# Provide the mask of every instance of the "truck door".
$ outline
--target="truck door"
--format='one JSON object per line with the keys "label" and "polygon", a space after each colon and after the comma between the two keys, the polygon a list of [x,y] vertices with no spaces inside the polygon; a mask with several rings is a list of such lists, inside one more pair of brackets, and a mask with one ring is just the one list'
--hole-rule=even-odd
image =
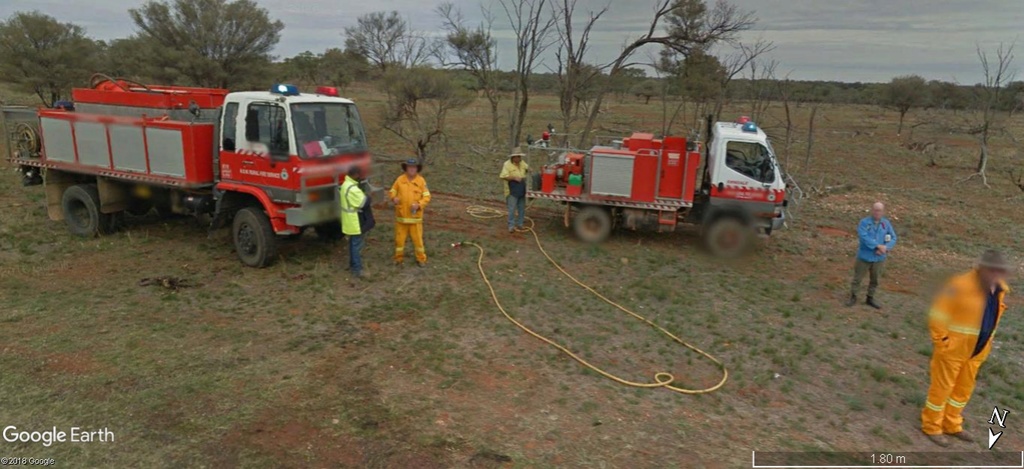
{"label": "truck door", "polygon": [[711,195],[713,205],[732,205],[752,213],[768,213],[774,211],[774,205],[782,202],[784,188],[771,149],[763,142],[752,140],[738,140],[717,141],[711,183]]}
{"label": "truck door", "polygon": [[258,186],[264,189],[272,199],[281,202],[294,202],[291,157],[294,153],[286,107],[276,102],[264,101],[244,101],[226,103],[222,126],[221,157],[221,180]]}

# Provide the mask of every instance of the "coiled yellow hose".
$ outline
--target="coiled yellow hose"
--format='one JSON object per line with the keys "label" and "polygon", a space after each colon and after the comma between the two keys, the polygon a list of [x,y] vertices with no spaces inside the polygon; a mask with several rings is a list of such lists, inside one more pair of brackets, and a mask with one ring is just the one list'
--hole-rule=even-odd
{"label": "coiled yellow hose", "polygon": [[[673,375],[667,372],[659,372],[655,373],[653,382],[637,382],[619,377],[592,364],[562,345],[534,331],[511,316],[502,305],[483,267],[483,262],[485,251],[481,245],[468,241],[463,243],[477,248],[479,252],[477,262],[477,266],[482,278],[489,290],[495,305],[508,320],[530,335],[554,347],[586,367],[607,378],[624,385],[642,388],[664,388],[681,394],[706,394],[720,389],[728,380],[728,371],[723,363],[708,353],[684,341],[667,330],[638,314],[609,299],[568,272],[550,256],[543,246],[537,233],[534,229],[534,221],[528,218],[530,227],[521,231],[531,233],[539,250],[556,269],[575,283],[610,305],[649,325],[676,342],[701,355],[716,364],[722,371],[722,379],[712,387],[701,389],[688,389],[673,385],[675,379]],[[467,213],[474,218],[487,219],[500,218],[506,216],[505,212],[489,207],[475,205],[467,207]]]}

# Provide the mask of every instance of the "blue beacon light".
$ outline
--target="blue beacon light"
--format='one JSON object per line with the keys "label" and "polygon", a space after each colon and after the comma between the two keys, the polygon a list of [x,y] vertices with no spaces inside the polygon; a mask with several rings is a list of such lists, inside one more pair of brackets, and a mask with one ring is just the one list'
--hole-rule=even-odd
{"label": "blue beacon light", "polygon": [[288,84],[274,84],[271,89],[271,93],[284,95],[285,96],[295,96],[300,94],[297,86]]}

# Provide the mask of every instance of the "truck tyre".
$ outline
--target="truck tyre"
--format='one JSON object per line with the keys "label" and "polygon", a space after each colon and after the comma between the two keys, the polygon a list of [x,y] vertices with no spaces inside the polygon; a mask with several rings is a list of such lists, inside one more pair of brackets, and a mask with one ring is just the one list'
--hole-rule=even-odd
{"label": "truck tyre", "polygon": [[117,219],[115,214],[104,214],[99,211],[100,201],[97,186],[93,184],[81,184],[68,187],[62,195],[61,205],[67,227],[72,234],[82,237],[94,237],[100,234],[109,234],[116,230]]}
{"label": "truck tyre", "polygon": [[737,217],[729,216],[723,216],[713,220],[705,232],[704,237],[705,246],[714,256],[727,259],[738,257],[746,252],[750,247],[754,232],[749,226]]}
{"label": "truck tyre", "polygon": [[591,243],[599,243],[604,241],[609,237],[612,227],[612,222],[610,214],[605,208],[597,206],[587,206],[578,212],[573,220],[574,231],[581,240]]}
{"label": "truck tyre", "polygon": [[246,207],[236,213],[233,223],[233,237],[236,251],[241,261],[247,266],[260,268],[270,265],[276,257],[277,251],[277,240],[269,219],[260,207]]}

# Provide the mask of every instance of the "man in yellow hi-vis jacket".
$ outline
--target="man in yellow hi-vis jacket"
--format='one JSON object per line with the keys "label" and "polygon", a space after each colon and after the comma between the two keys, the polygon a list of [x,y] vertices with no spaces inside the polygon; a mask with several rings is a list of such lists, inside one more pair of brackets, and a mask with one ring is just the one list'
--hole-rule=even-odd
{"label": "man in yellow hi-vis jacket", "polygon": [[353,164],[348,171],[343,183],[339,189],[340,193],[341,219],[342,231],[349,240],[350,270],[354,276],[358,278],[363,277],[362,251],[364,244],[364,230],[370,228],[361,226],[359,212],[368,204],[368,199],[359,186],[363,176],[363,169]]}
{"label": "man in yellow hi-vis jacket", "polygon": [[398,176],[390,190],[390,196],[395,206],[396,215],[395,232],[395,247],[394,260],[396,264],[401,264],[404,259],[405,246],[407,238],[411,237],[414,247],[418,266],[425,266],[427,259],[423,238],[423,213],[431,198],[425,179],[419,174],[422,170],[422,164],[414,158],[402,163],[403,174]]}
{"label": "man in yellow hi-vis jacket", "polygon": [[1005,308],[1004,298],[1009,289],[1005,280],[1012,266],[1000,252],[986,250],[975,269],[952,278],[935,299],[929,317],[929,328],[934,347],[930,366],[931,382],[922,416],[922,430],[932,442],[944,447],[949,444],[941,435],[946,434],[971,443],[974,439],[964,432],[962,413],[974,390],[978,369],[989,355],[993,337]]}

